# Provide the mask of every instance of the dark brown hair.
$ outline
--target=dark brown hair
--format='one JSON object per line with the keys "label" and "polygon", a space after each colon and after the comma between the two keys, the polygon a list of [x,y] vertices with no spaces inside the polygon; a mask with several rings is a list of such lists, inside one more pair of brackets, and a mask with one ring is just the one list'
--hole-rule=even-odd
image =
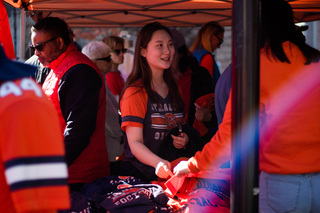
{"label": "dark brown hair", "polygon": [[57,36],[62,38],[67,46],[71,43],[70,35],[70,31],[68,26],[66,22],[61,19],[57,17],[46,17],[44,18],[39,20],[35,25],[31,27],[31,32],[43,31],[52,35],[53,36]]}
{"label": "dark brown hair", "polygon": [[289,3],[283,0],[262,0],[261,3],[261,45],[260,43],[261,49],[265,47],[268,52],[271,51],[271,55],[276,59],[282,62],[290,63],[290,62],[285,53],[282,46],[282,42],[289,41],[293,43],[298,46],[298,47],[306,58],[305,64],[309,64],[315,62],[319,62],[320,56],[320,52],[312,47],[305,43],[305,39],[301,31],[299,31],[294,23],[293,12],[291,7]]}
{"label": "dark brown hair", "polygon": [[[133,64],[133,69],[126,82],[123,92],[124,92],[126,88],[133,86],[140,87],[145,89],[148,96],[153,103],[158,103],[154,96],[151,85],[152,75],[151,69],[145,57],[141,56],[141,49],[146,48],[152,37],[154,33],[159,30],[164,30],[171,36],[170,30],[166,27],[158,22],[153,22],[146,25],[140,30],[136,40],[135,50]],[[177,110],[184,110],[184,105],[177,86],[172,76],[170,68],[165,70],[163,76],[164,80],[168,86],[170,93],[170,99],[172,107]],[[142,81],[142,85],[137,85],[136,82],[141,79]]]}

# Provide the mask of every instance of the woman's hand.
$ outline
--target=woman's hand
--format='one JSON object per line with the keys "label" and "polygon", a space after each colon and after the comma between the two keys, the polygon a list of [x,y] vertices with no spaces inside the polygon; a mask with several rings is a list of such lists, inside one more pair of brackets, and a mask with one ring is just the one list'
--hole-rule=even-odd
{"label": "woman's hand", "polygon": [[182,161],[176,165],[173,170],[174,174],[175,175],[179,177],[181,177],[181,176],[189,174],[191,172],[188,167],[188,161]]}
{"label": "woman's hand", "polygon": [[159,177],[163,179],[167,179],[172,176],[173,176],[173,174],[171,170],[171,163],[165,160],[161,161],[157,164],[155,171],[155,174]]}
{"label": "woman's hand", "polygon": [[165,179],[173,175],[172,171],[171,170],[171,163],[161,158],[152,152],[149,148],[144,145],[143,140],[143,129],[139,127],[126,126],[126,132],[128,140],[129,145],[132,153],[138,160],[144,164],[151,166],[156,169],[155,174],[159,177]]}
{"label": "woman's hand", "polygon": [[176,136],[172,135],[171,136],[173,140],[173,144],[175,148],[180,149],[185,148],[189,141],[189,138],[187,134],[185,133],[181,133],[181,135],[180,136]]}
{"label": "woman's hand", "polygon": [[212,116],[210,109],[209,103],[206,107],[203,107],[196,103],[194,103],[196,111],[195,113],[195,117],[198,121],[205,122],[209,122],[211,120]]}

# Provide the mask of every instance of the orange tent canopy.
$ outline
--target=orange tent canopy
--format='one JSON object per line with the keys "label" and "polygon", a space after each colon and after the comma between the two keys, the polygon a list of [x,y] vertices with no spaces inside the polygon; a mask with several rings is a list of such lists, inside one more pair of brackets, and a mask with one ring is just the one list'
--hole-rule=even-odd
{"label": "orange tent canopy", "polygon": [[[56,16],[64,19],[72,27],[138,27],[153,21],[159,21],[168,26],[186,26],[190,27],[199,26],[209,21],[217,21],[224,26],[231,26],[232,16],[232,0],[134,0],[136,1],[128,0],[3,0],[17,8],[24,8],[29,16],[33,16],[35,20],[39,17],[50,16]],[[320,20],[320,0],[291,0],[290,3],[294,10],[295,18],[297,22],[307,21]]]}

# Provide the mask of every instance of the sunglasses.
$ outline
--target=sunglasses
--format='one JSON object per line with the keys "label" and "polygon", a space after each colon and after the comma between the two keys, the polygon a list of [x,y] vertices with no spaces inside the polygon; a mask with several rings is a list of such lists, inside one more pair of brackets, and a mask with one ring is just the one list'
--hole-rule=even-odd
{"label": "sunglasses", "polygon": [[225,41],[217,35],[215,33],[214,36],[216,36],[218,38],[219,42],[219,46]]}
{"label": "sunglasses", "polygon": [[119,55],[121,51],[124,55],[127,51],[127,49],[125,48],[121,49],[116,49],[113,51],[110,52],[115,52],[117,56],[118,55]]}
{"label": "sunglasses", "polygon": [[109,62],[111,61],[111,55],[108,56],[103,58],[95,59],[96,60],[101,60]]}
{"label": "sunglasses", "polygon": [[38,51],[42,51],[44,47],[45,44],[50,42],[60,37],[57,36],[55,37],[54,37],[46,41],[39,44],[34,45],[36,46],[30,45],[29,48],[33,51],[37,50]]}

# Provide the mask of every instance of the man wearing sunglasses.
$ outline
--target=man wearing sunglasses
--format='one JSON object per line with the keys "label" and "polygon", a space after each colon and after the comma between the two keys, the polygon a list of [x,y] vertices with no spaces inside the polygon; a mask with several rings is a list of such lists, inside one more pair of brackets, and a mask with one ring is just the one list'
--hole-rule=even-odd
{"label": "man wearing sunglasses", "polygon": [[66,159],[68,166],[69,178],[68,182],[72,190],[77,190],[84,184],[103,177],[109,174],[109,163],[104,131],[106,102],[106,93],[104,81],[102,74],[93,62],[79,51],[71,39],[68,26],[63,20],[55,17],[47,17],[37,22],[31,29],[31,39],[32,43],[30,48],[34,50],[39,61],[43,66],[51,69],[42,86],[44,92],[54,104],[59,117],[61,129],[61,134],[63,134],[66,151]]}

